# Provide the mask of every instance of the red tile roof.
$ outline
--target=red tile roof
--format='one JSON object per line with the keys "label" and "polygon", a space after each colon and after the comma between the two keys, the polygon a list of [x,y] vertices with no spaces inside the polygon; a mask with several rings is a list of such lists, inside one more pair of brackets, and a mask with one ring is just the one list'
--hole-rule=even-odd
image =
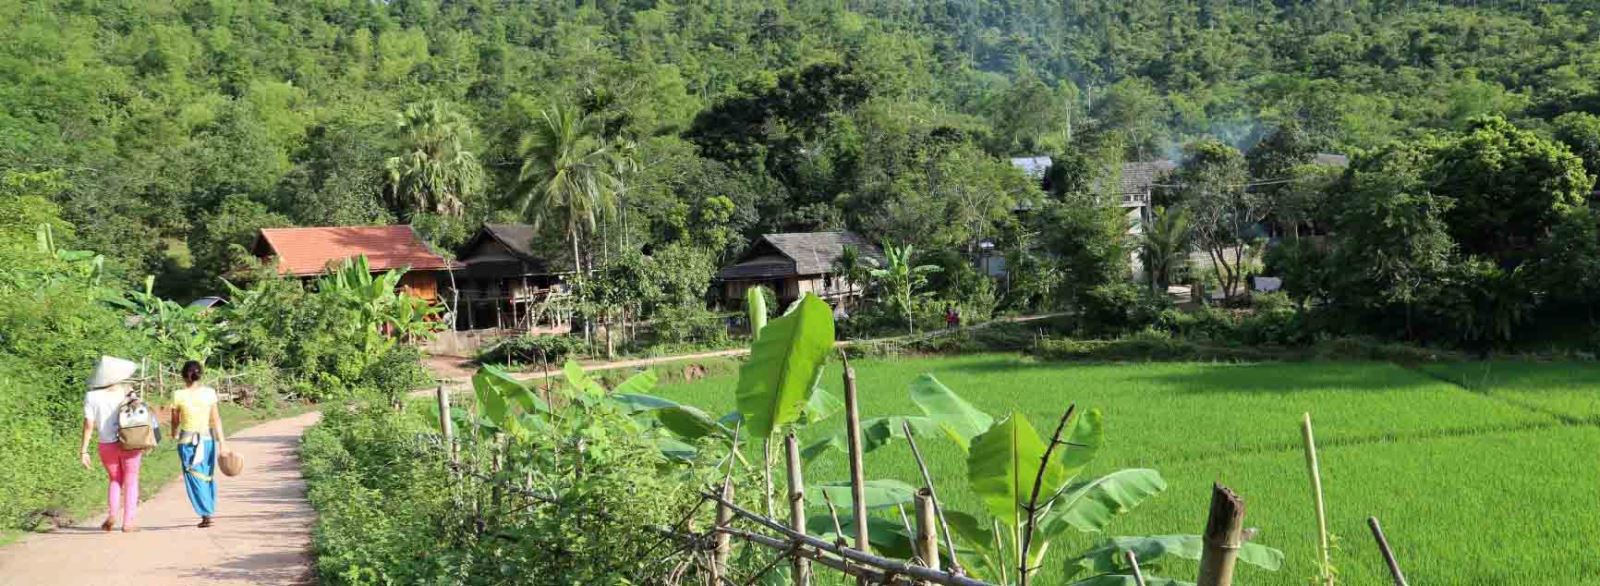
{"label": "red tile roof", "polygon": [[408,268],[414,270],[442,270],[450,267],[451,263],[433,251],[425,241],[408,225],[388,226],[324,227],[262,229],[256,247],[256,255],[264,257],[276,257],[279,274],[299,277],[323,274],[330,265],[365,254],[373,271]]}

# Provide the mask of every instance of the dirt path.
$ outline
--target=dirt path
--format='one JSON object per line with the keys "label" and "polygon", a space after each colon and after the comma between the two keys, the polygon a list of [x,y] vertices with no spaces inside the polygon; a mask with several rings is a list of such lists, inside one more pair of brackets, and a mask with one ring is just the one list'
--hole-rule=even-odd
{"label": "dirt path", "polygon": [[97,524],[104,518],[95,516],[76,526],[29,537],[15,545],[0,550],[0,585],[94,584],[101,585],[274,584],[311,584],[310,533],[315,514],[307,502],[297,455],[300,435],[321,416],[311,413],[260,424],[231,436],[228,446],[246,459],[245,474],[219,479],[217,526],[203,530],[193,527],[198,520],[189,505],[180,481],[170,483],[141,506],[139,514],[142,531],[130,534],[101,532]]}

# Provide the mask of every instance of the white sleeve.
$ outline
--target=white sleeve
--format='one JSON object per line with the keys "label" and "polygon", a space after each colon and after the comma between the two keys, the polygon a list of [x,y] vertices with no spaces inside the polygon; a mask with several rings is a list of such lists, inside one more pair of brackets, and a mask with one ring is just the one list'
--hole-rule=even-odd
{"label": "white sleeve", "polygon": [[91,422],[97,422],[98,418],[96,416],[96,406],[94,401],[92,401],[92,392],[85,395],[83,412],[85,420]]}

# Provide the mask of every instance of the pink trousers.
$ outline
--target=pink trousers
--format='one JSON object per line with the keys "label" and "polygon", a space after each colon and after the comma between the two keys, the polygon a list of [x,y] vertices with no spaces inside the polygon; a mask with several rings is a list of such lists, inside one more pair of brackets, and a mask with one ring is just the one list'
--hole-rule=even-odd
{"label": "pink trousers", "polygon": [[139,499],[139,475],[143,452],[139,450],[125,450],[117,443],[99,443],[98,448],[100,459],[107,472],[109,482],[107,495],[108,509],[108,519],[116,520],[120,512],[123,527],[138,526],[135,522]]}

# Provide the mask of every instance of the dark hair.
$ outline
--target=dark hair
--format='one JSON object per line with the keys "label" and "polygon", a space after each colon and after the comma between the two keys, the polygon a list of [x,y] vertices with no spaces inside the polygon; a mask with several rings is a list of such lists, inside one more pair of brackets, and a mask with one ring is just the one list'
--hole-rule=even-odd
{"label": "dark hair", "polygon": [[183,380],[187,383],[192,384],[198,381],[202,377],[204,368],[202,364],[192,360],[185,363],[182,368],[182,374]]}

